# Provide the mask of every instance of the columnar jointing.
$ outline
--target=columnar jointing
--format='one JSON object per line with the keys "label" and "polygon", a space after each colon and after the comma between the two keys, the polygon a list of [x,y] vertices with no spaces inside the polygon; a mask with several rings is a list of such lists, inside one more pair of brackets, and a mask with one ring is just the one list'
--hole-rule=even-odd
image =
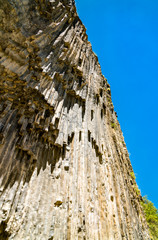
{"label": "columnar jointing", "polygon": [[131,172],[133,172],[123,137],[111,99],[110,87],[101,72],[97,57],[93,52],[90,44],[87,39],[86,30],[76,12],[74,0],[0,0],[0,180],[1,184],[0,193],[0,239],[30,240],[77,240],[81,239],[88,240],[106,240],[121,239],[128,240],[149,239],[146,225],[140,204],[140,196],[137,190],[137,186]]}

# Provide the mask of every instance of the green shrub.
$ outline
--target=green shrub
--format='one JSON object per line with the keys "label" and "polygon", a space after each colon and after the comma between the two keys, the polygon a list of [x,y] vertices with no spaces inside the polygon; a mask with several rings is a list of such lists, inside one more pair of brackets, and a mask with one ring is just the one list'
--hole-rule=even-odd
{"label": "green shrub", "polygon": [[136,178],[134,172],[130,172],[130,176],[133,177],[131,178],[135,180]]}
{"label": "green shrub", "polygon": [[148,200],[146,196],[144,198],[143,196],[143,201],[141,203],[142,206],[144,211],[147,223],[149,227],[149,231],[151,236],[150,236],[152,240],[158,240],[158,211],[152,202]]}

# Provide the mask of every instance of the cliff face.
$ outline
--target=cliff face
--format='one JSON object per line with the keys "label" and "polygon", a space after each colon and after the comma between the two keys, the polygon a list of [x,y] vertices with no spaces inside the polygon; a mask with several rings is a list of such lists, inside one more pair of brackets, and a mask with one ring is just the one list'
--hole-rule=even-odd
{"label": "cliff face", "polygon": [[33,240],[67,240],[84,239],[88,240],[139,239],[149,239],[146,225],[140,204],[140,197],[134,177],[128,154],[113,105],[111,99],[110,87],[101,72],[97,57],[92,51],[91,45],[88,41],[85,28],[77,15],[74,0],[0,0],[0,186],[0,239]]}

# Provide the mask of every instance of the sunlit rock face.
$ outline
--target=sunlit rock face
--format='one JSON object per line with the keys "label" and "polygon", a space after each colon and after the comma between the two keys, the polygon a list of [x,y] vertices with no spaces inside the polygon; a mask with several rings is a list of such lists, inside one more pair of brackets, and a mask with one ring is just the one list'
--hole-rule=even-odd
{"label": "sunlit rock face", "polygon": [[111,99],[110,87],[106,79],[102,74],[97,57],[93,52],[90,44],[87,39],[86,30],[76,12],[74,0],[0,0],[0,185],[0,239],[31,240],[108,240],[119,239],[130,240],[149,239],[148,232],[140,204],[141,197],[132,173],[133,172],[124,140]]}

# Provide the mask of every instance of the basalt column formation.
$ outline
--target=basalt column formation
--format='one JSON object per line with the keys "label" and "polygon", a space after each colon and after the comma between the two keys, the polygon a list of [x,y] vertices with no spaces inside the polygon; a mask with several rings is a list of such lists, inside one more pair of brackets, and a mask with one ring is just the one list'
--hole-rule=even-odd
{"label": "basalt column formation", "polygon": [[138,190],[124,140],[111,99],[110,85],[102,74],[97,57],[93,52],[90,43],[87,39],[86,30],[76,12],[74,0],[0,0],[0,240],[6,239],[23,240],[108,240],[118,239],[131,240],[149,239],[147,227],[140,204],[141,197]]}

